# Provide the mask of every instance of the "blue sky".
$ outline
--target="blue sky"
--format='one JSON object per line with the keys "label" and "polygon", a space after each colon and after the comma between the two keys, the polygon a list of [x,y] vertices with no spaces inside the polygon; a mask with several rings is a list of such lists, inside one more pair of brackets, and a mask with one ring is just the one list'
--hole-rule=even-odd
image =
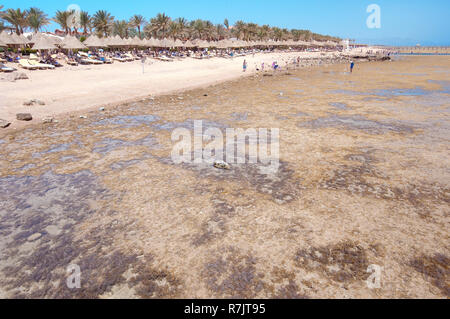
{"label": "blue sky", "polygon": [[[55,10],[64,10],[71,4],[76,4],[92,14],[98,9],[106,9],[119,19],[127,19],[134,14],[141,14],[148,18],[155,16],[158,12],[163,12],[174,18],[182,16],[188,19],[198,18],[211,20],[216,23],[221,23],[227,17],[232,25],[237,20],[290,28],[308,29],[314,32],[355,39],[364,42],[394,45],[414,45],[418,43],[425,45],[450,45],[450,0],[304,0],[172,0],[168,1],[154,0],[128,0],[124,1],[106,0],[73,0],[69,1],[43,0],[0,0],[0,4],[8,8],[20,8],[25,9],[33,6],[37,6],[53,17]],[[369,29],[366,24],[366,20],[369,15],[365,10],[369,4],[378,4],[381,9],[381,29]],[[56,26],[52,25],[48,31],[52,31]]]}

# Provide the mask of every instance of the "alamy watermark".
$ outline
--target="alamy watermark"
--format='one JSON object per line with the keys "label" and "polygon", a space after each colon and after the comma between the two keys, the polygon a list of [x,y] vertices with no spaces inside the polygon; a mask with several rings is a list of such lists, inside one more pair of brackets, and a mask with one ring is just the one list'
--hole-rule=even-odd
{"label": "alamy watermark", "polygon": [[373,264],[368,266],[367,273],[371,274],[366,281],[367,287],[370,289],[377,289],[381,288],[381,276],[383,268],[383,267]]}
{"label": "alamy watermark", "polygon": [[69,275],[66,280],[66,284],[69,289],[80,289],[81,287],[81,271],[80,267],[76,264],[72,264],[68,266],[66,270],[69,274]]}
{"label": "alamy watermark", "polygon": [[67,18],[66,22],[68,27],[77,29],[81,28],[81,9],[79,5],[75,4],[71,4],[67,7],[66,11],[70,13],[70,14]]}
{"label": "alamy watermark", "polygon": [[203,128],[203,121],[194,121],[194,130],[193,134],[188,128],[176,128],[172,133],[171,139],[174,144],[171,154],[172,161],[176,164],[186,163],[189,164],[214,164],[215,161],[224,161],[229,164],[261,164],[260,171],[266,174],[272,174],[277,172],[279,167],[279,128],[273,128],[269,129],[265,128],[251,128],[245,129],[226,128],[225,133],[220,129],[216,127],[208,127],[205,131]]}
{"label": "alamy watermark", "polygon": [[381,9],[379,5],[376,4],[372,4],[367,7],[367,13],[370,13],[366,21],[366,24],[369,29],[380,29],[381,27]]}

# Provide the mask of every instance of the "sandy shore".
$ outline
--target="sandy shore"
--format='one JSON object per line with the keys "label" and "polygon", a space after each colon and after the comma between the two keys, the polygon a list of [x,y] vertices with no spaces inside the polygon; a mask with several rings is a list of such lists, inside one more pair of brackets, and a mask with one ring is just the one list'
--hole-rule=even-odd
{"label": "sandy shore", "polygon": [[[448,242],[450,179],[449,132],[450,60],[446,57],[401,57],[394,62],[361,63],[352,75],[344,71],[346,65],[336,64],[284,72],[276,76],[252,76],[198,89],[160,96],[87,113],[88,119],[63,119],[57,124],[31,126],[0,137],[0,298],[381,298],[448,298],[450,253]],[[186,128],[192,132],[194,120],[202,120],[205,128],[280,128],[280,168],[276,174],[263,174],[256,163],[232,164],[231,170],[218,170],[206,163],[178,165],[171,158],[174,143],[171,138],[174,128]],[[66,286],[67,266],[74,264],[81,268],[81,289],[70,289]],[[369,286],[370,264],[381,268],[379,287]]]}
{"label": "sandy shore", "polygon": [[[74,67],[67,66],[53,70],[26,71],[22,69],[18,71],[26,73],[29,79],[14,82],[0,81],[0,118],[12,122],[11,126],[7,130],[12,130],[35,123],[41,123],[43,118],[50,116],[56,118],[66,113],[78,113],[84,110],[122,103],[154,95],[202,87],[250,75],[256,72],[256,68],[264,62],[267,70],[275,60],[283,68],[288,62],[299,57],[303,59],[326,59],[342,55],[337,52],[322,53],[318,52],[290,52],[282,53],[258,54],[231,59],[215,58],[204,60],[198,60],[190,58],[173,62],[165,62],[149,59],[146,64],[144,73],[140,61],[121,63],[116,62],[112,65],[89,65]],[[16,113],[31,113],[33,117],[33,122],[20,122],[16,120]],[[22,103],[34,99],[43,101],[45,105],[26,106]],[[248,63],[249,68],[246,73],[242,73],[242,65],[245,58]]]}

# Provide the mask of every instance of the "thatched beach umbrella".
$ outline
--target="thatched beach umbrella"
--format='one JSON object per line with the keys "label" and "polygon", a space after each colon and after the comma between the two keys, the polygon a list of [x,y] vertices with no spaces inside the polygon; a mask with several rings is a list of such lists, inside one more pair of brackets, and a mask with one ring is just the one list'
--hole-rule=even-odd
{"label": "thatched beach umbrella", "polygon": [[3,42],[2,41],[0,38],[0,48],[6,48],[7,46],[7,44]]}
{"label": "thatched beach umbrella", "polygon": [[142,47],[143,45],[142,41],[138,36],[134,36],[136,37],[132,38],[130,42],[131,42],[133,46],[138,47]]}
{"label": "thatched beach umbrella", "polygon": [[202,49],[211,47],[211,45],[208,41],[202,40],[200,40],[193,44],[197,45],[195,46]]}
{"label": "thatched beach umbrella", "polygon": [[183,44],[183,47],[188,48],[194,48],[195,46],[195,45],[192,41],[188,40]]}
{"label": "thatched beach umbrella", "polygon": [[45,34],[43,33],[38,32],[38,33],[33,34],[30,40],[27,41],[28,44],[33,44],[37,43],[40,39],[44,38],[48,40],[51,43],[55,45],[57,45],[61,43],[62,41],[59,37]]}
{"label": "thatched beach umbrella", "polygon": [[184,45],[182,41],[178,39],[173,43],[173,47],[176,48],[180,48],[184,47]]}
{"label": "thatched beach umbrella", "polygon": [[59,47],[65,49],[70,49],[74,50],[79,49],[84,49],[87,47],[76,38],[71,36],[66,36],[63,41],[59,44]]}
{"label": "thatched beach umbrella", "polygon": [[156,47],[156,43],[154,38],[149,38],[151,39],[144,39],[145,47],[151,48],[149,47]]}
{"label": "thatched beach umbrella", "polygon": [[115,37],[109,38],[106,41],[107,45],[110,47],[123,47],[127,45],[126,41],[123,40],[120,36],[116,35]]}
{"label": "thatched beach umbrella", "polygon": [[20,44],[16,42],[18,41],[12,37],[13,36],[9,34],[5,31],[4,30],[1,34],[0,32],[0,40],[6,44],[9,45],[18,45]]}
{"label": "thatched beach umbrella", "polygon": [[90,37],[83,42],[83,45],[90,48],[100,48],[105,47],[107,46],[105,42],[106,41],[104,41],[96,36],[97,35],[91,35]]}
{"label": "thatched beach umbrella", "polygon": [[160,46],[166,48],[170,48],[174,45],[174,41],[170,39],[166,38],[165,38],[160,41]]}
{"label": "thatched beach umbrella", "polygon": [[50,50],[57,49],[57,47],[48,39],[44,37],[43,37],[37,41],[32,48],[34,50]]}

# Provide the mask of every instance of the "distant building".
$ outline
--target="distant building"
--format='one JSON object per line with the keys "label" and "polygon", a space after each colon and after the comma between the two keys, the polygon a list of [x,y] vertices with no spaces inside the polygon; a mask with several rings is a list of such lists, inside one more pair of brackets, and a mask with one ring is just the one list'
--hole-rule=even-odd
{"label": "distant building", "polygon": [[350,48],[350,40],[348,39],[343,40],[341,42],[342,47],[343,45],[343,50],[349,50]]}
{"label": "distant building", "polygon": [[61,30],[57,29],[56,29],[54,33],[55,35],[60,36],[65,36],[65,32]]}

